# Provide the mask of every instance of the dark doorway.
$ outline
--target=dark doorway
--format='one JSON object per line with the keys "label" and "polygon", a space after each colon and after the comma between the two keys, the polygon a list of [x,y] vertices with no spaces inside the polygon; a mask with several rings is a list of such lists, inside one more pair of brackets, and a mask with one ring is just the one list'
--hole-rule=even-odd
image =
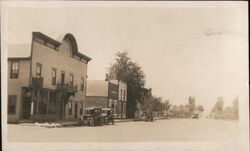
{"label": "dark doorway", "polygon": [[22,113],[22,118],[25,119],[29,119],[30,118],[31,108],[31,97],[23,97]]}
{"label": "dark doorway", "polygon": [[62,94],[61,98],[60,102],[61,100],[60,105],[60,113],[59,111],[60,117],[59,115],[60,119],[64,120],[65,116],[65,103],[64,94],[63,96]]}
{"label": "dark doorway", "polygon": [[64,84],[65,80],[65,72],[63,71],[61,71],[61,84]]}
{"label": "dark doorway", "polygon": [[79,104],[75,103],[75,111],[74,109],[75,113],[74,111],[75,115],[75,118],[79,117],[77,116],[78,114],[78,105]]}

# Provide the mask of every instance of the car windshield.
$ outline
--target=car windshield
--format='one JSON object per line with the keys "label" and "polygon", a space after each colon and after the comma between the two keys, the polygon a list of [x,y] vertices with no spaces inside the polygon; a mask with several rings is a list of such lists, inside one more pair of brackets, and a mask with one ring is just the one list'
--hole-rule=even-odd
{"label": "car windshield", "polygon": [[84,110],[84,113],[86,114],[90,114],[94,111],[92,110]]}
{"label": "car windshield", "polygon": [[100,114],[101,112],[101,110],[100,109],[96,109],[93,111],[97,114]]}
{"label": "car windshield", "polygon": [[110,111],[108,110],[102,110],[102,113],[108,113]]}

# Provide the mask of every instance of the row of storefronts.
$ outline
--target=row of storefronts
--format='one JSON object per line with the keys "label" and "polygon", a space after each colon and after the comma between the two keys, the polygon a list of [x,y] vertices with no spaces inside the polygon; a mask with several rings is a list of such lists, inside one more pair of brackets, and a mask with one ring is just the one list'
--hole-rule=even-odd
{"label": "row of storefronts", "polygon": [[89,80],[87,86],[87,91],[86,106],[90,107],[93,106],[105,108],[112,108],[114,112],[114,117],[117,118],[121,119],[122,118],[126,118],[126,114],[127,94],[127,87],[126,83],[118,80],[111,80],[107,79],[105,80]]}

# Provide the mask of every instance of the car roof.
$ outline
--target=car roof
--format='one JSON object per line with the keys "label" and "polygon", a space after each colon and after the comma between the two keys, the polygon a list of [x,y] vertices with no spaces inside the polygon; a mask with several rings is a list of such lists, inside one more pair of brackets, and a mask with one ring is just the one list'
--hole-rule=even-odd
{"label": "car roof", "polygon": [[87,107],[83,109],[86,110],[90,110],[97,109],[101,109],[101,107]]}
{"label": "car roof", "polygon": [[112,108],[102,108],[102,110],[112,110]]}

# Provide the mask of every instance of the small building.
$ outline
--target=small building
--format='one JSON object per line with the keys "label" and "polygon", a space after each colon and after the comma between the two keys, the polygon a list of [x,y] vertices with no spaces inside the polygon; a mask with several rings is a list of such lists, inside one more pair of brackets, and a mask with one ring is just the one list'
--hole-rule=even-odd
{"label": "small building", "polygon": [[127,94],[127,84],[124,82],[117,80],[88,80],[87,85],[87,91],[86,98],[87,96],[86,102],[86,106],[91,107],[93,107],[92,106],[105,108],[106,107],[113,108],[114,112],[114,117],[117,118],[126,118],[126,114]]}
{"label": "small building", "polygon": [[[13,46],[15,45],[10,45],[8,52],[9,52],[8,61],[8,122],[18,122],[22,120],[49,121],[60,120],[67,120],[79,118],[83,113],[83,108],[85,103],[86,97],[87,66],[91,58],[79,52],[75,37],[71,34],[65,34],[63,38],[59,41],[55,40],[40,32],[33,32],[31,44],[23,50],[21,45]],[[25,56],[21,55],[23,51],[27,52]]]}

